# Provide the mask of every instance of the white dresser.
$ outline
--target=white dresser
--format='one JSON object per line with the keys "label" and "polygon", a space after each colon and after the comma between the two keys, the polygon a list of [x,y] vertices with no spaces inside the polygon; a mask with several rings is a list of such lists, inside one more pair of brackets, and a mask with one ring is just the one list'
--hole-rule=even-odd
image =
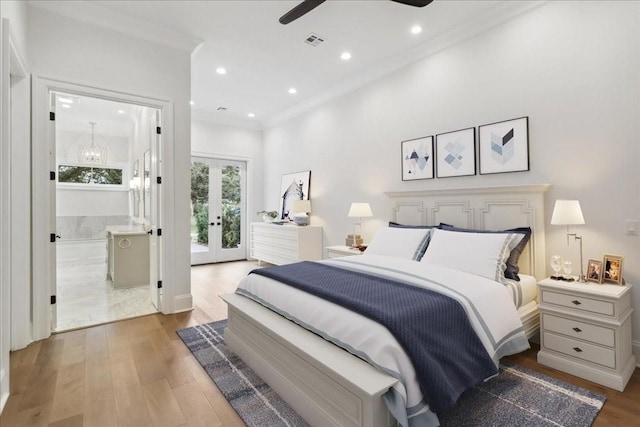
{"label": "white dresser", "polygon": [[323,250],[322,226],[312,226],[280,225],[263,222],[250,224],[250,257],[262,261],[277,265],[287,264],[307,260],[322,260]]}
{"label": "white dresser", "polygon": [[636,364],[632,349],[631,314],[633,310],[631,306],[631,285],[621,286],[605,284],[567,282],[545,279],[538,283],[541,321],[540,323],[541,347],[536,360],[540,363],[595,382],[617,390],[623,391],[632,374]]}

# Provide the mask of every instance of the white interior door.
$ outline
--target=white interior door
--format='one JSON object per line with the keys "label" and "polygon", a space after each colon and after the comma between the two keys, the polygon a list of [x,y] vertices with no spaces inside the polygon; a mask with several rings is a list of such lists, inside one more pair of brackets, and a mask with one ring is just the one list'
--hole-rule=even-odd
{"label": "white interior door", "polygon": [[[56,302],[57,298],[57,254],[56,243],[59,236],[57,228],[56,207],[56,199],[55,195],[56,189],[56,181],[53,175],[49,181],[49,190],[52,197],[49,198],[51,214],[49,218],[49,223],[51,232],[50,239],[52,243],[50,246],[50,262],[49,277],[53,278],[50,283],[51,306],[50,315],[50,323],[52,330],[57,324],[57,306]],[[57,93],[50,91],[49,94],[50,112],[51,112],[48,131],[49,131],[49,157],[48,161],[49,171],[54,171],[54,176],[57,176],[56,157],[55,143],[56,127],[55,115],[56,111],[56,101]]]}
{"label": "white interior door", "polygon": [[246,162],[231,160],[193,157],[191,173],[191,199],[192,209],[191,232],[191,265],[246,259],[245,243],[246,239]]}
{"label": "white interior door", "polygon": [[162,224],[160,216],[162,164],[161,157],[161,119],[159,110],[154,110],[150,115],[150,120],[149,124],[150,128],[150,163],[147,177],[147,167],[145,166],[144,176],[145,182],[144,192],[150,197],[149,204],[150,210],[148,219],[151,232],[149,245],[150,267],[150,293],[151,301],[158,310],[162,310],[161,250],[162,240],[161,236]]}

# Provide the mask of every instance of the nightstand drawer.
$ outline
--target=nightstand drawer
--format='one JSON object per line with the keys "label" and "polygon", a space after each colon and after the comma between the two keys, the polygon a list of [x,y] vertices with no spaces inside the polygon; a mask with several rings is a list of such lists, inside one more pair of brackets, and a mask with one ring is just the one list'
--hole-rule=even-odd
{"label": "nightstand drawer", "polygon": [[615,345],[615,333],[613,329],[594,325],[548,314],[543,314],[543,321],[544,329],[550,331],[558,333],[613,348]]}
{"label": "nightstand drawer", "polygon": [[600,314],[610,316],[614,316],[614,306],[613,302],[586,298],[581,296],[571,295],[544,290],[542,293],[542,301],[546,303],[554,304],[582,311]]}
{"label": "nightstand drawer", "polygon": [[614,350],[587,343],[574,339],[547,332],[543,333],[543,345],[548,349],[565,354],[603,366],[613,369],[616,369],[616,355]]}

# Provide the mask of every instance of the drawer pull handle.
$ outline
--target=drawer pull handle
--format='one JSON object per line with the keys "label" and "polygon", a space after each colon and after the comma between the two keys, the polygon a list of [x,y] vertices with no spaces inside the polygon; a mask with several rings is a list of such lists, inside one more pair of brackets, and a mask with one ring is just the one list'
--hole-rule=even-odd
{"label": "drawer pull handle", "polygon": [[572,349],[578,353],[581,353],[583,350],[582,349],[578,347],[575,347]]}
{"label": "drawer pull handle", "polygon": [[573,330],[578,333],[582,332],[582,330],[580,328],[576,327],[574,327]]}
{"label": "drawer pull handle", "polygon": [[575,300],[571,302],[575,305],[581,305],[581,302],[577,300]]}

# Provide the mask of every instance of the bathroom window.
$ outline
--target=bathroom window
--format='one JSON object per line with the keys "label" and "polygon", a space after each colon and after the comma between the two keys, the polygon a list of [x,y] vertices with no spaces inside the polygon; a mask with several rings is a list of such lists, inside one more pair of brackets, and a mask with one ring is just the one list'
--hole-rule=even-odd
{"label": "bathroom window", "polygon": [[119,168],[111,168],[86,166],[58,165],[58,182],[61,183],[79,184],[100,185],[123,185],[123,170]]}

